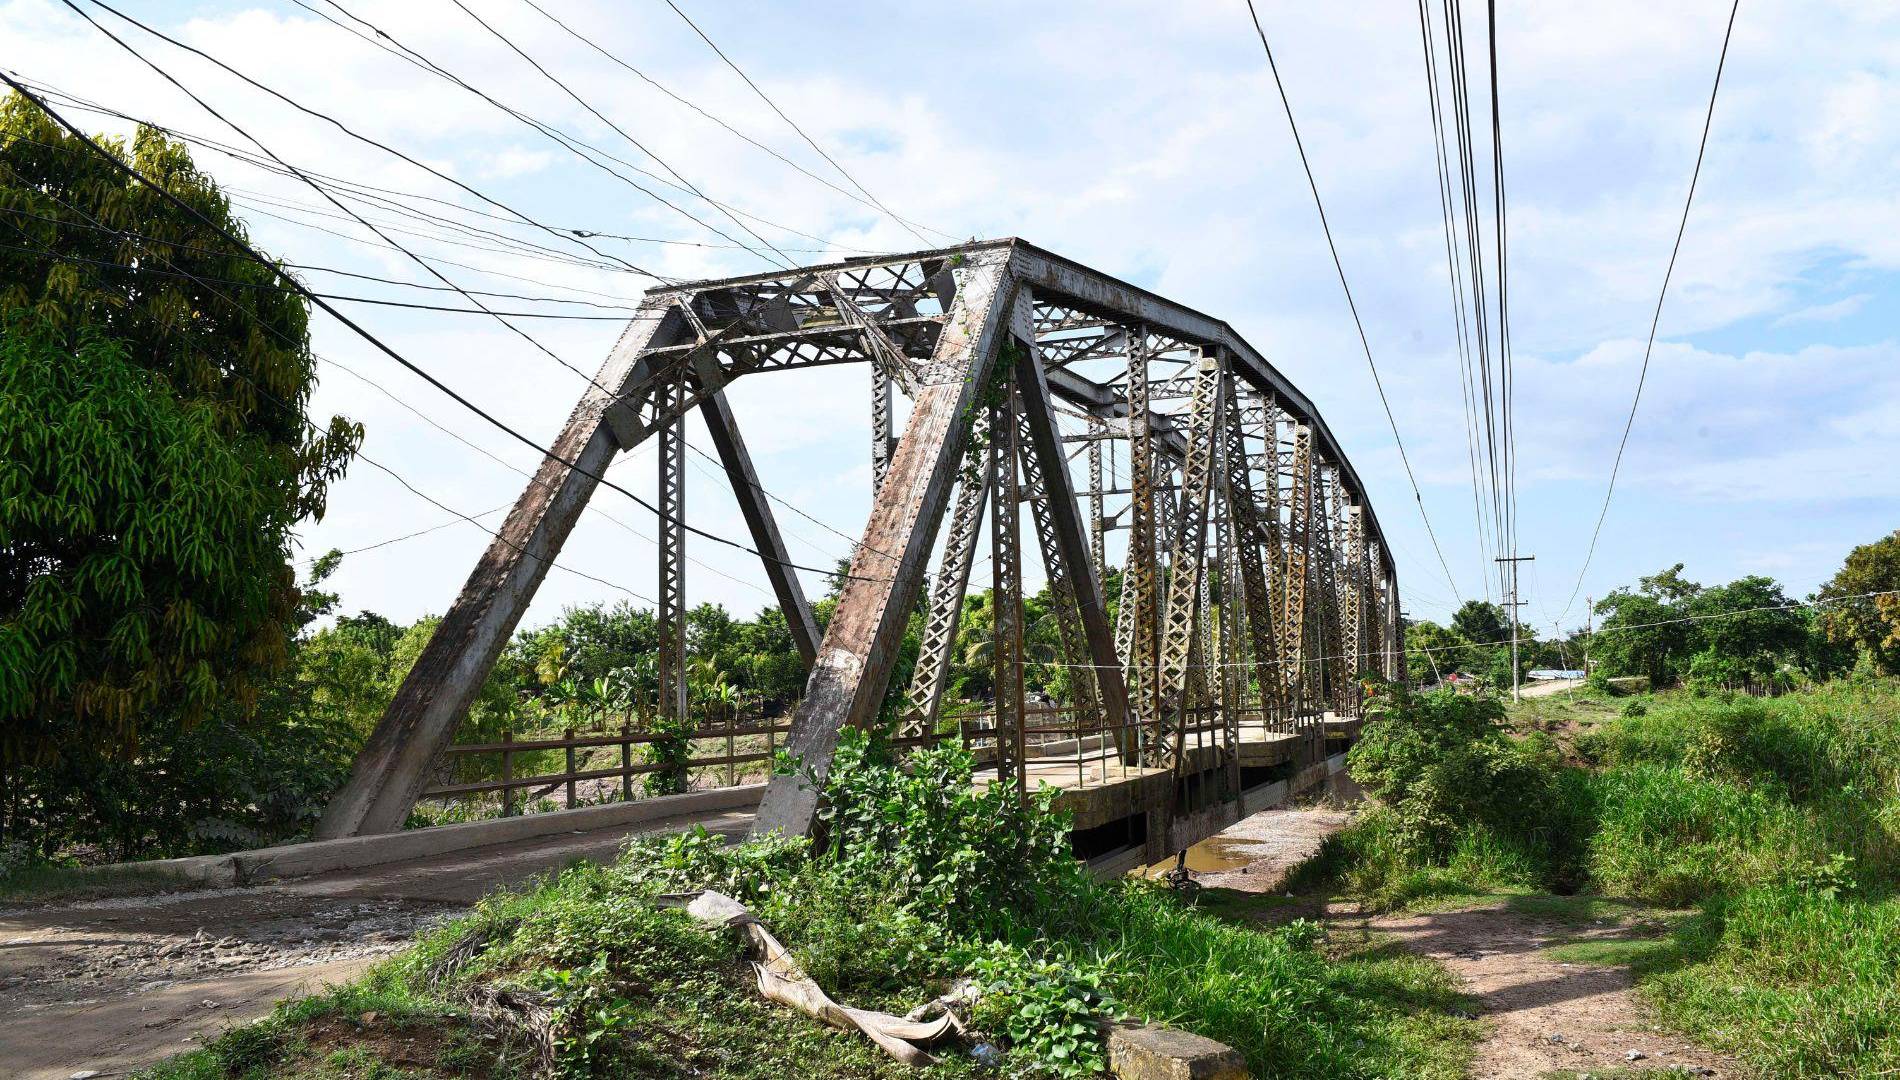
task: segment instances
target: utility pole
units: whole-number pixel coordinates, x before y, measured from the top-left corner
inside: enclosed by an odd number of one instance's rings
[[[1583,648],[1583,669],[1587,678],[1590,672],[1590,663],[1589,652],[1593,637],[1593,597],[1586,596],[1586,635]]]
[[[1520,676],[1519,671],[1518,610],[1523,604],[1518,595],[1518,563],[1534,560],[1535,555],[1499,557],[1493,561],[1509,564],[1509,599],[1505,604],[1509,609],[1509,621],[1513,693],[1513,702],[1521,701]]]

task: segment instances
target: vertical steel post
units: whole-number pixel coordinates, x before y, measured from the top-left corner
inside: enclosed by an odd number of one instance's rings
[[[1160,730],[1152,763],[1178,771],[1183,769],[1191,656],[1197,641],[1202,604],[1201,592],[1213,468],[1214,432],[1222,395],[1221,366],[1216,356],[1203,357],[1195,373],[1182,474],[1179,517],[1172,535],[1168,600],[1158,682]]]
[[[1104,516],[1104,456],[1106,425],[1098,417],[1090,416],[1087,429],[1090,437],[1087,452],[1089,483],[1089,521],[1091,553],[1096,579],[1102,580],[1106,572],[1106,532]]]
[[[1020,501],[1017,466],[1013,371],[997,373],[1001,393],[991,407],[991,505],[994,633],[992,654],[997,776],[1001,781],[1014,783],[1020,796],[1026,789],[1024,738],[1024,665],[1019,511]]]
[[[1310,680],[1307,670],[1311,656],[1308,646],[1307,586],[1310,578],[1309,561],[1311,498],[1311,431],[1305,424],[1295,424],[1293,431],[1293,448],[1289,466],[1290,476],[1287,537],[1285,543],[1284,610],[1281,622],[1283,662],[1287,665],[1285,682],[1296,729],[1303,724],[1302,713],[1309,705]]]
[[[1122,652],[1127,671],[1131,719],[1142,731],[1138,737],[1144,744],[1153,736],[1149,730],[1158,720],[1158,637],[1156,591],[1156,515],[1154,481],[1155,467],[1150,427],[1147,330],[1141,326],[1130,341],[1127,375],[1129,442],[1130,527],[1122,602],[1128,610],[1128,641]]]
[[[900,739],[934,735],[975,556],[976,542],[991,478],[988,441],[990,410],[981,408],[973,418],[971,436],[937,576],[931,585],[919,650],[898,731]]]
[[[683,413],[658,431],[658,560],[657,663],[660,715],[682,725],[688,722],[687,677],[685,654],[685,603],[684,580],[685,538],[685,501],[684,482],[685,418]],[[668,388],[676,404],[683,403],[687,388],[683,378]]]

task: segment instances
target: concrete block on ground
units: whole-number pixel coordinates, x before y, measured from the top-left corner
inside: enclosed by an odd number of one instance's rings
[[[1123,1023],[1112,1025],[1106,1033],[1110,1072],[1123,1080],[1246,1080],[1250,1075],[1239,1052],[1217,1041],[1187,1032],[1157,1025]]]

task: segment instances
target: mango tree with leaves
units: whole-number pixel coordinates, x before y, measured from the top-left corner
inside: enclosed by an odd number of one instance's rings
[[[224,196],[181,146],[148,129],[107,148],[192,208],[184,211],[121,171],[21,98],[0,101],[0,758],[8,835],[54,847],[59,817],[103,812],[71,785],[98,785],[115,765],[164,774],[163,756],[185,732],[209,720],[242,723],[285,667],[301,600],[291,558],[293,528],[316,517],[361,440],[361,428],[337,417],[318,430],[305,417],[315,378],[304,301],[199,218],[244,235]],[[163,810],[180,802],[175,794],[148,793],[151,829],[164,830]]]

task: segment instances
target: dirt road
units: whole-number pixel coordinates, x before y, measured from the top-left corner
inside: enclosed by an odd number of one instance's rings
[[[267,1014],[276,1001],[346,981],[407,943],[426,925],[452,916],[494,889],[582,859],[612,860],[629,831],[625,828],[548,837],[450,854],[407,864],[342,871],[274,884],[0,911],[0,1073],[25,1080],[66,1080],[80,1072],[115,1077],[199,1044],[223,1029]],[[749,811],[641,823],[640,831],[674,831],[698,823],[718,832],[741,833],[750,821]]]
[[[1521,686],[1520,693],[1522,697],[1531,698],[1551,696],[1584,685],[1584,679],[1562,679],[1527,683]]]

